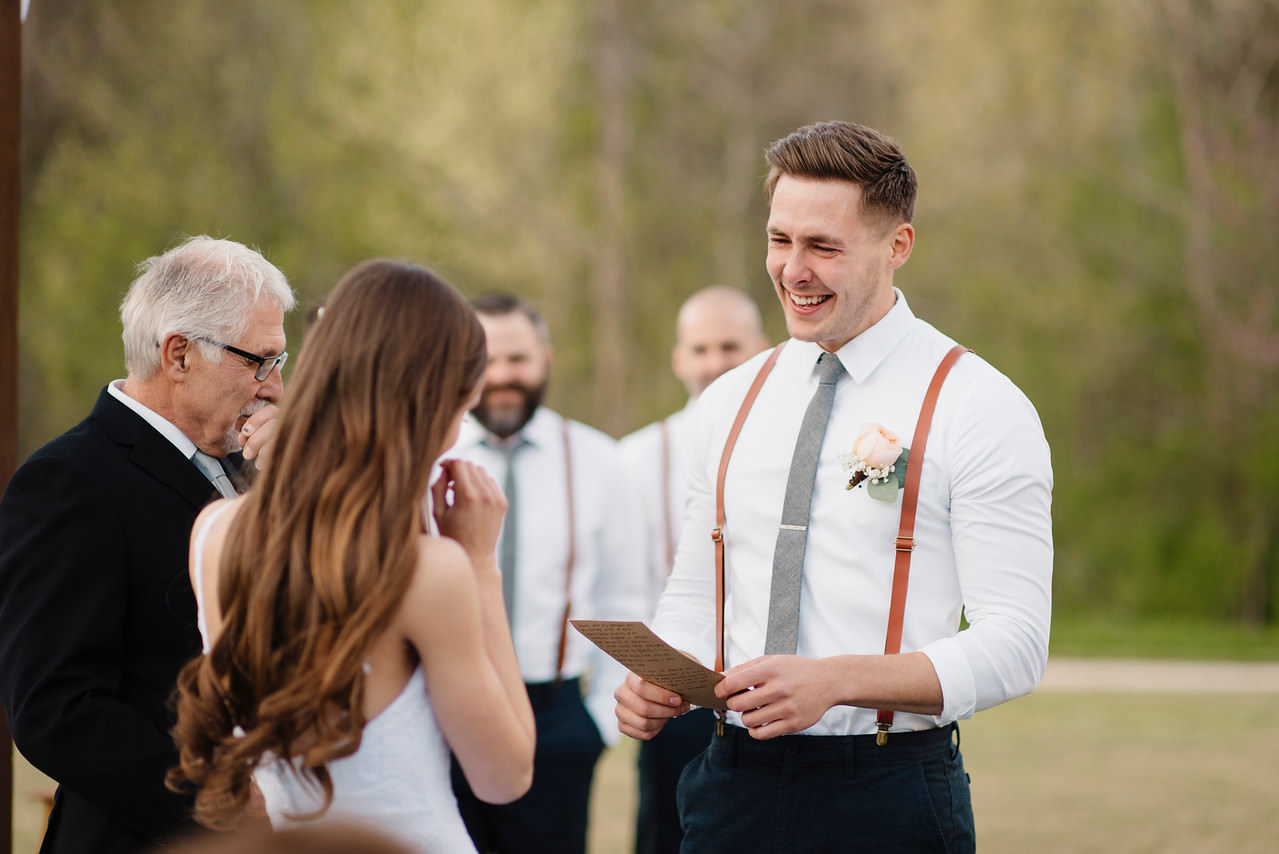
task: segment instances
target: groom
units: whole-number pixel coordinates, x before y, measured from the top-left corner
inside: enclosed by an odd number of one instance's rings
[[[715,689],[731,711],[704,753],[686,768],[679,788],[685,851],[974,851],[975,839],[968,780],[959,750],[956,720],[1033,690],[1044,672],[1048,647],[1052,559],[1049,450],[1034,407],[1008,379],[971,352],[960,356],[948,375],[936,371],[955,343],[913,314],[893,278],[913,251],[916,175],[895,143],[875,130],[842,121],[801,128],[768,148],[768,268],[791,336],[768,375],[762,353],[705,390],[694,416],[685,529],[709,536],[684,537],[655,619],[655,632],[708,665],[722,655],[726,673]],[[631,674],[615,693],[621,732],[649,740],[687,706],[676,696]],[[873,483],[851,477],[869,461],[852,459],[855,438],[867,428],[894,435],[911,453],[897,463],[923,465],[913,511],[888,460],[875,459]],[[724,548],[724,584],[718,586],[713,532]],[[925,406],[925,389],[941,376],[935,407]],[[722,635],[716,631],[719,591],[725,591]],[[748,388],[763,375],[757,398],[747,407]],[[931,430],[915,431],[932,408]]]

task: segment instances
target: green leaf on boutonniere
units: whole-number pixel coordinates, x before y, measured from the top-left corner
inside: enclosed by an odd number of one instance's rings
[[[904,488],[906,481],[909,452],[909,448],[902,448],[900,455],[894,464],[894,469],[892,473],[896,480],[900,488]]]
[[[895,477],[890,476],[889,478],[882,480],[867,480],[866,485],[868,494],[871,498],[887,502],[891,502],[895,501],[899,490],[899,486]]]

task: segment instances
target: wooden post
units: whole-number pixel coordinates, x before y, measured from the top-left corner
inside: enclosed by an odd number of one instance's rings
[[[16,466],[17,440],[18,281],[21,69],[21,31],[20,0],[0,0],[0,490],[6,485]],[[13,746],[4,715],[0,713],[0,854],[12,854],[13,836]]]

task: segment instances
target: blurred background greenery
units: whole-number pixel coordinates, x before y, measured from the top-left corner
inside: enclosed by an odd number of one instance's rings
[[[675,310],[687,293],[710,283],[739,285],[758,298],[775,340],[785,333],[764,268],[763,147],[809,121],[842,118],[876,126],[898,139],[921,177],[916,253],[897,278],[915,311],[1007,372],[1037,404],[1055,456],[1056,615],[1101,626],[1177,621],[1227,624],[1272,640],[1279,595],[1279,228],[1279,0],[1084,0],[1015,4],[990,0],[647,0],[402,0],[379,2],[204,0],[95,3],[35,0],[24,27],[19,459],[81,418],[104,382],[123,374],[117,307],[139,261],[194,233],[229,237],[261,248],[313,306],[347,267],[371,255],[424,262],[469,293],[511,288],[540,304],[552,325],[557,359],[550,404],[618,436],[683,404],[667,364]],[[300,346],[304,311],[290,320],[291,350]]]

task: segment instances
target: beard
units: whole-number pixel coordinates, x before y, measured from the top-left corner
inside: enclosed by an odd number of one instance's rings
[[[223,438],[223,445],[227,454],[239,453],[243,447],[240,433],[234,421]],[[238,414],[237,421],[241,418],[248,418],[260,410],[266,405],[266,400],[256,399]]]
[[[517,383],[511,383],[486,387],[483,392],[479,404],[470,412],[484,428],[499,438],[506,439],[518,432],[529,422],[543,402],[549,382],[544,381],[536,386],[528,386]],[[492,399],[493,393],[507,391],[516,392],[519,397],[518,402],[495,404]]]

